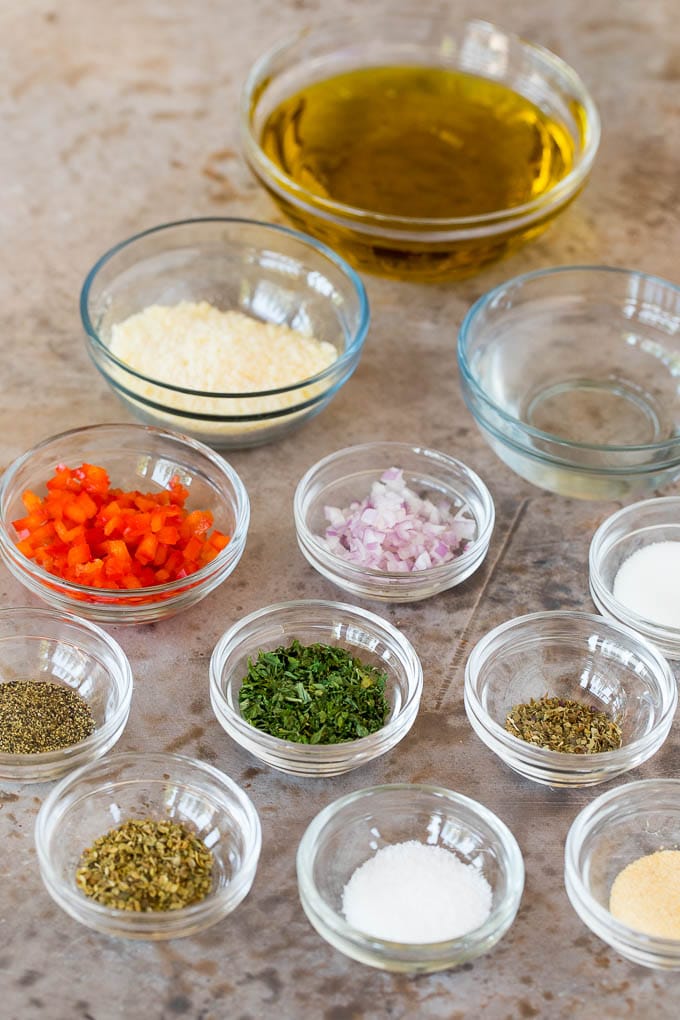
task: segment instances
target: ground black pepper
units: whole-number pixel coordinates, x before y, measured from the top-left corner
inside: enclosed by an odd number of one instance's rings
[[[80,743],[94,732],[95,722],[88,704],[75,690],[64,684],[51,681],[20,680],[0,683],[0,752],[8,754],[28,754],[55,751]]]

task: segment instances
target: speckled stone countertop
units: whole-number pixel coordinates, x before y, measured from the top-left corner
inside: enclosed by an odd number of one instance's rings
[[[108,939],[76,924],[53,903],[40,882],[33,843],[34,816],[49,787],[0,784],[0,1015],[8,1020],[256,1020],[263,1018],[338,1020],[509,1018],[677,1018],[679,978],[630,965],[589,932],[572,910],[563,887],[563,844],[574,814],[596,794],[545,789],[513,775],[479,741],[467,724],[461,692],[467,650],[491,627],[521,612],[560,607],[593,608],[588,595],[587,550],[593,530],[614,506],[565,500],[532,487],[511,474],[480,440],[459,393],[454,352],[456,330],[469,303],[494,284],[526,269],[577,262],[636,267],[677,281],[680,227],[680,32],[676,0],[563,0],[559,3],[487,0],[481,13],[557,52],[581,72],[601,110],[605,135],[586,191],[539,241],[473,279],[445,286],[403,284],[366,277],[373,323],[357,373],[324,413],[280,443],[231,456],[252,497],[252,518],[247,549],[235,574],[204,602],[175,620],[139,629],[112,630],[132,662],[136,683],[131,718],[118,747],[177,750],[216,764],[247,789],[262,817],[264,848],[252,892],[231,917],[197,937],[157,944]],[[1,116],[0,463],[5,464],[40,439],[66,428],[128,416],[90,365],[82,339],[76,302],[84,274],[103,250],[140,229],[183,216],[234,215],[279,219],[239,155],[236,125],[239,88],[249,65],[275,38],[334,11],[334,0],[115,0],[3,0],[0,11]],[[411,733],[393,753],[344,777],[317,781],[290,778],[265,768],[232,743],[212,715],[208,698],[208,661],[219,634],[242,615],[276,600],[341,594],[309,567],[297,549],[290,509],[295,484],[308,465],[337,448],[376,437],[416,441],[462,457],[487,480],[496,502],[497,524],[486,565],[463,586],[424,603],[376,609],[403,629],[421,656],[426,681],[422,707]],[[391,781],[425,781],[451,787],[485,803],[515,831],[526,861],[527,883],[516,923],[492,953],[458,970],[414,979],[371,970],[336,953],[311,929],[298,902],[294,863],[297,842],[319,808],[353,789]],[[680,737],[676,727],[661,752],[629,778],[680,775]],[[25,605],[30,596],[1,568],[2,605]],[[478,2],[457,0],[460,15],[480,15]],[[371,0],[348,0],[344,7],[363,9]]]

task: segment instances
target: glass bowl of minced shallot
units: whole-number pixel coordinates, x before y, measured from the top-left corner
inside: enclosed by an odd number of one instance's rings
[[[138,424],[101,424],[68,431],[44,440],[10,464],[0,479],[0,556],[10,571],[28,590],[56,608],[105,624],[139,624],[156,622],[195,605],[226,580],[238,564],[245,547],[250,515],[249,498],[240,477],[228,462],[210,448],[186,436]]]
[[[332,601],[306,599],[274,604],[249,614],[227,630],[217,642],[210,660],[210,700],[217,720],[231,738],[252,755],[279,771],[300,776],[327,777],[342,774],[368,763],[394,748],[410,732],[419,708],[423,683],[421,662],[408,638],[388,621],[364,609]]]
[[[357,367],[370,321],[365,288],[357,274],[327,246],[295,230],[273,224],[234,218],[205,218],[165,224],[129,238],[105,253],[90,271],[82,287],[80,306],[88,350],[93,363],[125,405],[145,423],[177,430],[220,450],[253,446],[277,439],[324,409]]]
[[[534,613],[509,620],[482,636],[470,654],[465,668],[464,701],[468,719],[479,738],[511,769],[534,782],[556,787],[590,786],[612,779],[647,761],[661,748],[670,730],[677,704],[677,687],[671,668],[657,648],[626,626],[594,614],[566,610]]]
[[[658,778],[624,784],[604,793],[582,809],[573,821],[566,840],[564,876],[566,890],[574,910],[592,932],[624,957],[639,965],[662,970],[680,970],[680,779]]]
[[[50,896],[64,912],[82,924],[106,935],[142,940],[162,940],[193,935],[222,920],[244,900],[253,884],[261,848],[261,825],[257,811],[247,794],[228,776],[210,764],[177,754],[149,752],[122,752],[109,755],[68,775],[48,794],[37,815],[34,837],[41,877]]]
[[[81,618],[49,608],[20,607],[0,609],[0,780],[19,782],[44,782],[53,780],[104,755],[121,737],[129,717],[133,687],[133,676],[127,657],[118,643],[101,628]]]
[[[294,496],[294,517],[299,547],[309,563],[327,579],[356,596],[384,601],[405,602],[426,599],[465,581],[482,563],[488,550],[495,519],[493,500],[483,480],[464,463],[441,452],[401,442],[378,441],[338,450],[312,466],[300,480]]]
[[[603,521],[592,538],[589,554],[590,589],[593,602],[603,614],[628,626],[655,644],[663,654],[674,660],[680,659],[680,496],[669,496],[640,501],[620,509]]]
[[[524,862],[516,839],[502,820],[483,805],[456,792],[441,787],[403,783],[357,790],[328,805],[313,819],[303,835],[297,854],[298,889],[303,908],[314,929],[337,950],[369,966],[402,973],[425,973],[456,967],[491,950],[510,928],[518,910],[524,886]]]

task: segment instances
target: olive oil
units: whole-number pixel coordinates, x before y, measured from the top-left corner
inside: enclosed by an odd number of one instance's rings
[[[315,196],[383,216],[436,219],[481,216],[520,206],[544,194],[571,171],[575,154],[573,138],[568,129],[522,95],[497,82],[474,75],[438,67],[386,66],[353,70],[310,84],[278,105],[265,120],[261,140],[263,150],[284,173]]]

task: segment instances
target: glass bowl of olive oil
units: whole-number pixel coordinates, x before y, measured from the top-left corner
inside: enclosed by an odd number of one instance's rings
[[[594,103],[577,74],[557,56],[481,20],[458,24],[454,14],[442,8],[437,14],[401,13],[361,15],[309,30],[266,53],[254,64],[243,89],[241,117],[242,144],[251,169],[292,222],[329,244],[359,268],[393,277],[435,281],[469,275],[542,231],[582,188],[599,146],[600,122]]]

